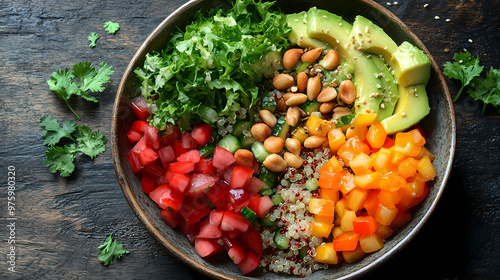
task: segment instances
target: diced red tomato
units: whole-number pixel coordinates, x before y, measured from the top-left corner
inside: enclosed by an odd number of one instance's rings
[[[184,132],[181,136],[181,140],[182,146],[184,149],[188,150],[197,149],[195,148],[199,145],[198,144],[194,138],[193,138],[189,132]]]
[[[231,259],[235,264],[239,264],[244,259],[247,254],[247,250],[242,246],[235,245],[228,250],[228,254]]]
[[[232,211],[228,210],[229,211],[225,211],[223,218],[221,222],[221,229],[224,231],[231,231],[236,230],[241,232],[245,232],[248,230],[249,224],[249,223],[246,218],[243,217],[240,213],[236,213]]]
[[[260,263],[260,259],[251,252],[249,252],[246,256],[238,265],[239,268],[242,274],[245,275],[253,271],[257,268]]]
[[[148,127],[144,132],[144,137],[147,146],[152,148],[154,149],[158,149],[160,145],[160,137],[158,134],[159,131],[155,128],[151,127]]]
[[[223,210],[215,209],[213,210],[212,210],[209,216],[209,219],[210,223],[216,226],[219,226],[221,223],[224,213],[224,211]]]
[[[207,238],[212,239],[219,238],[223,235],[220,229],[217,225],[212,224],[209,217],[208,217],[199,222],[199,227],[200,231],[199,232],[197,238]]]
[[[223,174],[224,170],[232,164],[236,162],[236,161],[232,153],[225,149],[218,146],[216,146],[214,152],[213,163],[214,167],[218,170],[219,174]]]
[[[249,194],[254,194],[259,192],[263,185],[263,181],[255,177],[251,177],[250,181],[248,185],[245,189]]]
[[[378,228],[378,224],[372,216],[359,216],[361,217],[357,217],[353,220],[353,224],[354,232],[360,234],[370,234],[374,233],[377,229]]]
[[[177,173],[173,173],[171,178],[169,182],[170,186],[175,189],[182,193],[184,193],[189,184],[190,180],[190,178],[188,175],[184,174]]]
[[[246,167],[242,166],[236,166],[233,170],[231,174],[230,181],[230,186],[233,188],[240,188],[242,189],[246,187],[249,183],[254,171],[253,168]]]
[[[191,136],[195,139],[199,146],[204,147],[210,140],[212,132],[212,127],[209,126],[211,125],[205,124],[198,124],[193,126],[193,129],[191,133]]]
[[[138,133],[142,135],[143,136],[145,132],[150,126],[146,121],[141,120],[137,120],[133,122],[129,130],[129,131],[133,131]]]
[[[143,136],[142,134],[136,131],[128,131],[127,134],[127,136],[129,140],[131,143],[135,143],[139,141]]]
[[[360,235],[352,231],[350,231],[342,234],[338,236],[332,241],[333,245],[335,251],[351,251],[355,250],[358,243],[359,237]]]
[[[230,189],[229,192],[229,202],[231,206],[232,206],[234,211],[238,212],[243,208],[249,205],[249,197],[247,193],[244,189]]]
[[[146,165],[143,169],[143,174],[146,174],[154,178],[154,179],[158,179],[164,172],[163,168],[161,167],[156,163],[158,161],[153,161]]]
[[[252,228],[243,234],[243,240],[245,240],[247,244],[247,246],[257,257],[261,257],[263,253],[263,244],[262,239],[259,232]]]
[[[141,171],[142,167],[139,161],[139,159],[136,153],[132,153],[132,151],[130,151],[126,156],[132,169],[133,173],[137,173],[137,172]]]
[[[213,163],[212,159],[208,159],[200,158],[199,162],[196,163],[195,166],[194,172],[197,173],[203,173],[207,174],[216,173],[216,170],[214,166],[213,167]]]
[[[203,257],[203,258],[212,256],[220,252],[221,246],[216,242],[210,239],[198,238],[196,238],[194,248],[195,252],[201,257]]]
[[[173,151],[174,149],[174,153],[176,157],[176,158],[183,154],[184,153],[188,151],[183,147],[182,148],[182,143],[179,139],[172,144]]]
[[[140,95],[131,101],[132,109],[133,112],[137,119],[145,121],[149,116],[150,115],[148,111],[147,110],[147,104],[146,104],[144,96]]]
[[[269,212],[269,211],[273,206],[274,205],[269,196],[264,196],[260,197],[260,196],[254,198],[250,200],[248,207],[253,211],[254,211],[259,218],[263,218],[266,217]]]
[[[183,198],[183,194],[172,188],[166,184],[160,186],[154,190],[149,194],[151,199],[157,203],[161,209],[167,209],[169,206],[173,210],[177,212],[181,209]]]
[[[149,193],[150,198],[155,202],[158,204],[163,194],[164,193],[171,188],[167,185],[169,184],[163,184],[159,186],[156,189]]]
[[[180,220],[179,227],[181,231],[192,246],[194,246],[194,243],[196,239],[196,237],[199,231],[197,223],[190,223],[185,219],[181,216]]]
[[[141,183],[143,192],[147,194],[151,193],[155,188],[156,184],[156,180],[150,176],[144,175],[142,177]]]
[[[162,218],[169,227],[173,229],[177,227],[180,223],[181,219],[181,217],[179,213],[174,211],[170,209],[164,209],[162,210],[161,211],[161,216]]]
[[[221,239],[224,243],[224,247],[228,250],[233,247],[236,246],[244,246],[240,243],[242,243],[240,239],[240,232],[236,231],[238,234],[236,237],[231,237],[230,234],[232,232],[224,231],[223,230]]]
[[[185,162],[188,161],[193,163],[197,163],[199,162],[201,157],[198,150],[191,150],[181,154],[178,158],[177,156],[177,161],[181,162]]]
[[[176,141],[181,139],[181,136],[180,129],[177,125],[173,125],[173,124],[168,123],[166,124],[166,128],[163,132],[162,136],[164,141],[166,145],[170,145],[172,144]]]
[[[205,195],[212,205],[217,208],[227,208],[228,201],[229,197],[229,191],[230,187],[224,182],[220,182],[219,180],[219,183],[218,183],[209,189],[205,194]]]
[[[152,149],[148,148],[143,149],[138,155],[139,159],[139,164],[140,162],[141,166],[145,166],[150,163],[154,161],[159,158],[158,154]]]
[[[216,183],[218,179],[218,177],[208,174],[198,173],[190,176],[189,181],[189,185],[186,191],[186,195],[193,197],[200,197],[202,196],[212,188]]]
[[[166,146],[158,150],[158,153],[161,161],[165,169],[168,164],[175,161],[176,159],[176,157],[173,149],[172,146]]]
[[[169,168],[172,172],[182,174],[186,174],[194,170],[194,163],[190,162],[173,162],[175,163],[170,163]]]
[[[209,214],[211,210],[208,204],[200,197],[196,198],[192,198],[187,196],[181,206],[180,213],[184,219],[185,219],[190,223],[196,223],[200,221],[204,217]]]

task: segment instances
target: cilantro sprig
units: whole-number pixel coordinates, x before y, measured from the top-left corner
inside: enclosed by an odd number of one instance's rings
[[[99,37],[100,37],[96,32],[92,32],[88,37],[89,42],[90,40],[89,47],[92,48],[96,47],[96,42]]]
[[[104,30],[110,34],[114,34],[118,31],[120,27],[119,23],[114,23],[116,22],[107,21],[103,26]]]
[[[500,105],[500,70],[491,67],[489,71],[484,79],[480,77],[484,67],[479,65],[479,58],[473,57],[468,51],[454,54],[454,62],[445,62],[443,73],[449,78],[460,80],[462,84],[459,91],[453,100],[453,103],[457,101],[463,89],[467,87],[467,91],[473,99],[483,101],[482,115],[484,114],[486,106],[490,104],[498,108]]]
[[[75,168],[74,160],[77,155],[84,154],[88,156],[92,159],[99,154],[105,151],[105,145],[108,139],[99,131],[93,131],[89,128],[83,125],[77,125],[76,121],[67,121],[60,124],[57,119],[49,115],[42,116],[40,126],[46,129],[43,135],[44,141],[43,143],[49,147],[45,154],[46,158],[44,162],[51,173],[55,173],[59,170],[61,177],[67,177],[71,175]],[[56,146],[64,137],[73,142],[67,145]]]
[[[88,62],[81,62],[74,65],[72,69],[66,68],[63,70],[56,70],[47,82],[51,90],[60,98],[65,101],[70,110],[74,113],[76,117],[80,120],[80,118],[70,105],[68,101],[69,98],[74,95],[80,96],[86,100],[96,103],[99,101],[95,97],[87,94],[88,91],[93,92],[103,92],[105,88],[104,88],[103,84],[110,82],[110,77],[114,72],[113,66],[109,66],[104,63],[99,63],[99,69],[97,69]]]
[[[106,239],[104,243],[99,246],[98,247],[100,253],[98,257],[99,260],[105,265],[110,265],[112,264],[115,257],[119,259],[125,254],[129,254],[129,251],[123,249],[123,245],[120,243],[115,239],[114,240],[111,233]]]

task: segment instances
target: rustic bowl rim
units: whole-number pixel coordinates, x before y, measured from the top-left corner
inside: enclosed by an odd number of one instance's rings
[[[179,250],[165,238],[148,219],[132,193],[120,160],[119,153],[117,128],[119,121],[119,104],[125,90],[127,81],[131,76],[134,70],[133,65],[145,55],[145,51],[151,42],[153,42],[158,34],[174,19],[182,15],[187,9],[205,0],[190,0],[179,7],[162,21],[152,32],[141,45],[132,58],[123,74],[116,96],[113,109],[111,128],[111,143],[112,157],[117,178],[127,202],[138,219],[145,228],[153,237],[158,242],[171,253],[187,265],[208,276],[219,279],[237,279],[214,270],[204,265],[193,259]],[[411,231],[397,244],[378,258],[368,265],[338,279],[349,279],[363,275],[377,267],[392,257],[412,240],[428,219],[434,210],[444,191],[445,187],[450,175],[456,148],[456,124],[454,108],[450,93],[443,75],[438,64],[420,39],[397,17],[391,12],[381,5],[371,0],[357,0],[379,11],[396,22],[406,33],[416,41],[419,47],[426,53],[430,60],[433,70],[437,73],[437,77],[446,97],[445,104],[450,113],[451,124],[450,155],[446,162],[443,179],[438,192],[430,207]]]

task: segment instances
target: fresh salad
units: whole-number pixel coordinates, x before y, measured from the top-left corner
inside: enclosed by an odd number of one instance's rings
[[[260,3],[253,0],[237,0],[230,10],[215,9],[198,13],[189,25],[173,34],[169,44],[163,51],[148,54],[143,67],[136,69],[140,94],[130,103],[137,118],[126,135],[134,146],[127,155],[132,171],[142,179],[142,189],[160,208],[162,218],[169,226],[182,232],[200,257],[209,258],[217,254],[227,254],[245,276],[257,269],[306,277],[317,270],[343,263],[352,263],[384,246],[385,241],[412,219],[412,208],[425,199],[436,173],[432,164],[434,156],[425,146],[425,133],[418,124],[430,111],[425,88],[430,75],[430,61],[423,52],[406,41],[398,46],[381,28],[359,15],[352,24],[329,12],[315,8],[300,13],[286,14],[272,9],[273,2]]]

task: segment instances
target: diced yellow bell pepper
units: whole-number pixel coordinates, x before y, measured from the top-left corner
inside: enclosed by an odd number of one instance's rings
[[[329,264],[337,264],[338,262],[338,258],[337,253],[334,249],[333,247],[333,243],[329,242],[330,243],[326,243],[319,245],[316,249],[316,255],[313,259],[317,262]]]
[[[322,119],[318,117],[315,115],[311,115],[308,120],[307,120],[305,125],[308,129],[309,135],[320,136],[326,136],[328,131],[326,127],[326,122]]]

